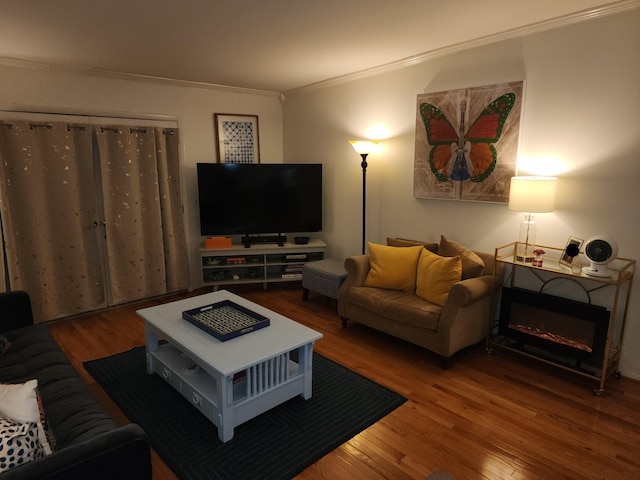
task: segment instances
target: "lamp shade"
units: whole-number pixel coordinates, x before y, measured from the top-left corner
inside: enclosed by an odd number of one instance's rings
[[[555,209],[555,205],[557,178],[553,177],[521,176],[511,178],[509,204],[509,208],[516,211],[532,213],[539,213],[550,212]]]
[[[349,141],[349,142],[357,153],[362,154],[368,154],[373,153],[378,151],[379,147],[379,142],[373,141]]]

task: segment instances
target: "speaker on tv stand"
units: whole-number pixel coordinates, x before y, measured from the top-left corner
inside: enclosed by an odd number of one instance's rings
[[[242,237],[241,240],[245,248],[250,248],[252,244],[269,244],[276,243],[279,247],[283,247],[287,240],[287,236],[279,234],[278,235],[256,236],[251,236],[247,235]]]

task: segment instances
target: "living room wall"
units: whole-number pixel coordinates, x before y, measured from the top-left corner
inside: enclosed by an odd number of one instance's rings
[[[192,285],[194,289],[202,285],[200,258],[196,255],[202,244],[199,228],[197,197],[196,166],[197,162],[216,162],[216,152],[214,126],[214,113],[258,114],[259,124],[261,162],[266,163],[282,163],[282,107],[278,93],[229,88],[201,87],[185,84],[100,75],[45,65],[16,62],[9,64],[0,62],[0,110],[92,115],[97,116],[139,118],[149,120],[175,120],[180,130],[183,194],[187,235],[189,245]]]
[[[359,156],[346,141],[373,137],[372,132],[382,133],[384,152],[369,155],[367,174],[367,241],[384,243],[387,235],[438,241],[441,234],[475,249],[493,253],[494,248],[516,240],[522,214],[509,210],[506,204],[415,199],[412,193],[417,94],[523,80],[525,87],[518,167],[521,174],[555,174],[560,178],[555,212],[537,215],[539,244],[563,247],[571,235],[586,239],[597,234],[609,234],[619,243],[619,256],[637,259],[640,234],[640,135],[640,28],[640,9],[437,57],[398,69],[289,92],[284,103],[284,161],[323,162],[325,175],[325,226],[322,236],[329,246],[329,254],[338,259],[361,252],[362,173]],[[622,374],[640,380],[640,293],[636,280],[629,306],[621,366]]]
[[[176,120],[181,131],[184,195],[187,233],[190,241],[192,287],[202,285],[196,255],[202,239],[199,234],[195,164],[215,160],[214,112],[257,114],[260,118],[261,162],[323,162],[325,181],[325,212],[323,238],[328,244],[328,255],[338,259],[361,252],[361,160],[346,141],[368,137],[373,129],[384,132],[384,152],[370,156],[367,177],[367,240],[382,243],[388,234],[438,241],[440,233],[478,250],[492,251],[495,247],[515,240],[522,215],[497,204],[413,199],[412,194],[416,96],[420,93],[521,80],[526,80],[520,147],[521,164],[534,164],[526,173],[555,173],[560,177],[556,212],[538,215],[538,243],[563,246],[571,234],[585,239],[596,233],[610,233],[620,245],[619,255],[636,259],[640,230],[640,161],[640,88],[640,10],[632,11],[439,57],[383,73],[287,93],[283,111],[279,94],[146,80],[23,62],[0,61],[0,109]],[[621,369],[624,375],[640,379],[640,350],[634,347],[640,339],[640,287],[632,290]],[[557,171],[536,170],[550,158]]]

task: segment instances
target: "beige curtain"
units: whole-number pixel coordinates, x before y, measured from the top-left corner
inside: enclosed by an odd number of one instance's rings
[[[8,281],[7,274],[5,258],[4,239],[4,233],[2,227],[2,214],[0,209],[0,292],[4,292],[7,291],[9,283]]]
[[[104,212],[111,302],[115,304],[161,294],[186,288],[188,284],[187,261],[180,190],[177,130],[170,131],[174,135],[157,128],[136,128],[120,126],[95,127],[100,160],[100,171]]]
[[[181,196],[177,129],[133,128],[129,126],[101,127],[60,122],[36,123],[24,121],[0,121],[0,217],[3,234],[0,238],[1,255],[6,254],[6,266],[0,258],[3,273],[0,279],[1,290],[27,290],[31,297],[36,321],[50,320],[124,302],[186,289],[188,285],[188,268]]]
[[[167,273],[167,291],[170,292],[187,289],[189,285],[189,273],[183,210],[181,195],[179,152],[179,135],[177,129],[165,129],[155,128],[155,135],[159,176],[160,200],[165,256],[165,266]]]
[[[54,122],[45,124],[20,121],[0,123],[0,208],[9,285],[4,285],[5,289],[29,291],[36,321],[61,317],[105,306],[104,285],[99,245],[99,209],[96,195],[91,130],[87,125]]]

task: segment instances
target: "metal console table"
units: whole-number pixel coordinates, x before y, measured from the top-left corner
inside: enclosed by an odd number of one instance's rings
[[[592,392],[599,397],[604,391],[605,380],[612,375],[619,376],[618,368],[624,331],[624,327],[636,261],[632,259],[618,257],[607,266],[614,273],[608,277],[597,277],[584,274],[581,267],[590,264],[583,253],[579,254],[574,264],[566,265],[559,262],[564,250],[556,247],[540,246],[545,252],[542,266],[534,266],[530,263],[524,263],[516,259],[517,241],[495,249],[496,271],[503,274],[494,273],[494,286],[515,287],[535,292],[548,293],[561,298],[566,298],[606,308],[609,313],[609,319],[606,340],[602,355],[595,366],[580,367],[569,365],[539,349],[525,350],[498,333],[498,314],[487,340],[487,352],[495,346],[551,364],[597,381],[598,385]],[[493,312],[499,312],[499,303],[500,288],[494,288],[493,305]]]

